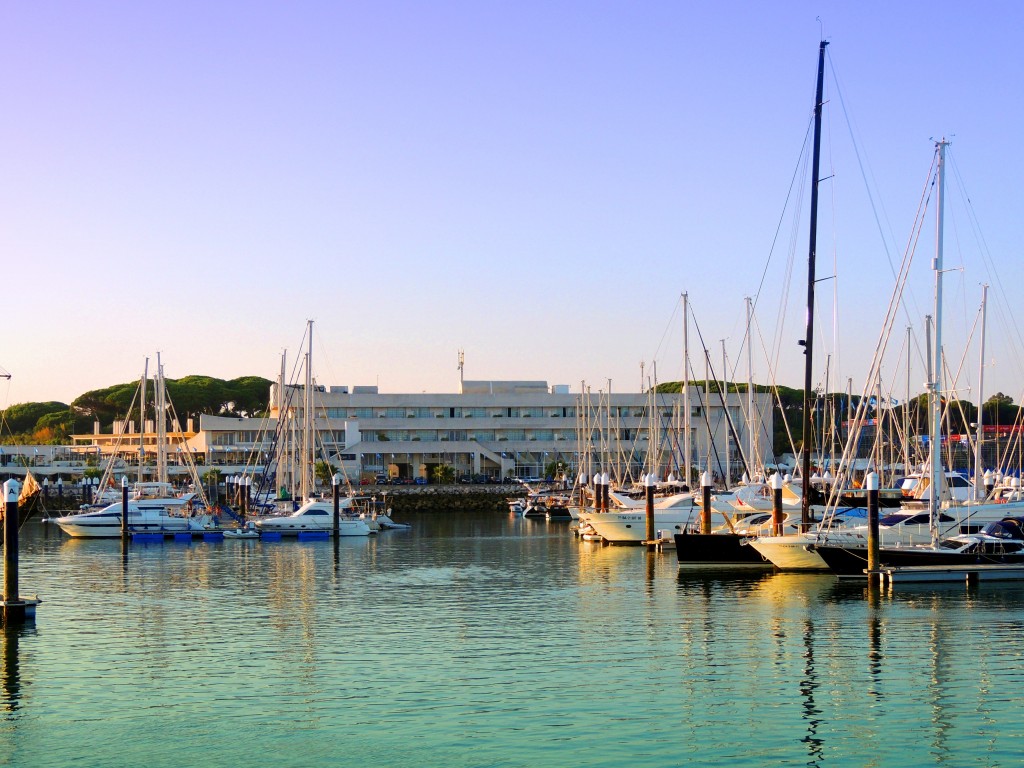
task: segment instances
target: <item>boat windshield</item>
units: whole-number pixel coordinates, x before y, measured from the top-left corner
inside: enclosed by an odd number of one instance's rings
[[[1024,540],[1024,531],[1022,531],[1022,523],[1024,523],[1024,519],[1020,518],[1007,518],[1000,521],[987,524],[981,531],[984,534],[996,538],[1019,540]]]
[[[909,525],[925,525],[929,524],[929,512],[915,514],[899,513],[889,515],[879,520],[879,525],[883,527],[890,527],[898,524]],[[940,513],[939,522],[955,522],[954,518],[944,513]]]

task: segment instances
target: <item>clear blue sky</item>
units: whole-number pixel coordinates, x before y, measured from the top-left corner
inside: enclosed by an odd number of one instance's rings
[[[457,351],[464,348],[469,379],[525,379],[634,392],[656,361],[659,381],[680,378],[679,296],[685,291],[717,366],[723,338],[735,378],[745,379],[744,297],[755,295],[772,256],[757,308],[756,380],[768,380],[765,346],[781,345],[778,381],[801,387],[808,193],[801,180],[799,220],[784,209],[812,109],[820,16],[829,47],[818,270],[818,306],[818,383],[829,361],[831,389],[861,388],[892,287],[890,264],[901,256],[932,159],[932,138],[950,134],[958,182],[949,189],[946,267],[947,321],[948,357],[964,388],[977,380],[978,353],[964,341],[980,300],[980,282],[1001,283],[1004,299],[1021,285],[1021,157],[1024,6],[1018,3],[874,2],[383,2],[8,2],[0,6],[0,206],[4,329],[0,365],[14,377],[0,388],[0,406],[33,400],[69,400],[84,391],[136,378],[146,356],[163,355],[167,375],[276,376],[282,349],[296,356],[307,318],[316,320],[316,373],[321,384],[377,384],[386,392],[455,392]],[[992,295],[985,388],[1021,399],[1020,334]],[[933,223],[920,238],[906,317],[896,325],[895,356],[909,321],[923,344],[922,316],[930,311]],[[911,374],[916,394],[926,377],[919,357]],[[897,383],[906,378],[894,361],[882,373]]]

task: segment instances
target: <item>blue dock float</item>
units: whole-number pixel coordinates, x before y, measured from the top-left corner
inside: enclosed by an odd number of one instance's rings
[[[296,538],[300,541],[324,541],[329,540],[330,535],[328,531],[299,531]]]
[[[174,543],[186,543],[191,544],[192,540],[192,536],[191,532],[176,532],[173,537]]]
[[[204,542],[219,542],[224,540],[224,535],[222,531],[208,531],[203,533],[203,538],[202,536]]]
[[[159,533],[137,532],[132,534],[132,543],[163,543],[164,539],[164,533]]]
[[[278,542],[282,540],[282,536],[280,532],[266,531],[261,533],[260,537],[262,541],[278,541]]]

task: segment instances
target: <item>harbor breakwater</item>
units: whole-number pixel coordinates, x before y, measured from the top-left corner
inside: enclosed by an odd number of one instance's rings
[[[507,498],[524,498],[528,492],[521,486],[440,485],[436,486],[376,486],[354,489],[355,494],[361,496],[370,495],[382,500],[394,513],[411,513],[427,511],[449,511],[458,512],[481,511],[508,511]],[[67,494],[59,499],[52,493],[40,501],[41,516],[50,516],[77,510],[83,500],[78,496]],[[226,499],[222,493],[219,503],[224,503]]]
[[[452,512],[508,511],[507,498],[521,498],[526,496],[526,490],[518,486],[468,486],[447,485],[443,486],[419,486],[390,488],[379,495],[383,497],[387,506],[396,514],[431,511]]]

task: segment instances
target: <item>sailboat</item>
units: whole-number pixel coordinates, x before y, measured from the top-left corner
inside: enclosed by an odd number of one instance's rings
[[[188,452],[181,452],[191,473],[196,492],[176,493],[168,479],[166,422],[169,410],[173,408],[167,397],[163,368],[158,358],[155,385],[156,447],[156,481],[144,481],[143,470],[145,463],[146,386],[148,379],[148,359],[139,387],[140,405],[139,465],[138,481],[131,487],[126,511],[121,499],[101,508],[60,517],[53,520],[64,532],[73,537],[114,538],[121,535],[123,517],[127,515],[130,532],[176,532],[213,530],[216,525],[203,492],[196,468]],[[114,453],[99,486],[105,489],[112,483]],[[128,477],[122,477],[122,488],[128,488]]]
[[[819,47],[814,115],[814,127],[811,182],[810,219],[807,295],[806,336],[800,343],[804,347],[805,363],[803,418],[804,449],[802,453],[800,515],[798,530],[807,530],[812,524],[810,481],[811,473],[810,439],[813,402],[812,377],[812,361],[818,194],[825,50],[829,42],[822,40]],[[757,533],[732,531],[716,533],[705,531],[699,533],[679,532],[674,536],[679,567],[768,564],[760,553],[744,545]]]
[[[1013,525],[1014,517],[1024,515],[1024,502],[1017,497],[993,496],[981,502],[951,502],[941,455],[942,335],[942,285],[945,154],[948,142],[944,139],[936,142],[936,178],[937,200],[936,225],[936,254],[932,264],[935,275],[934,337],[929,342],[928,423],[929,451],[928,484],[933,491],[927,496],[927,517],[930,542],[924,546],[905,546],[906,541],[886,542],[884,532],[879,550],[879,564],[886,567],[972,565],[999,565],[1024,563],[1023,546],[1019,540],[1020,525]],[[866,577],[867,555],[867,538],[851,541],[841,533],[813,544],[809,549],[841,577]],[[964,530],[973,531],[987,523],[979,534],[965,534]]]

